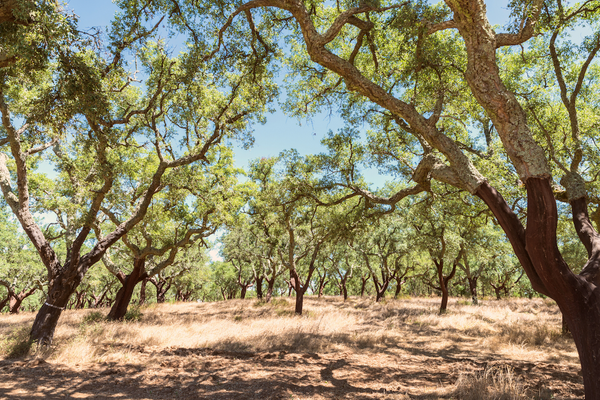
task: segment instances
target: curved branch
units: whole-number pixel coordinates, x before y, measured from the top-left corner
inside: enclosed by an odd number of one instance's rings
[[[518,45],[525,42],[535,35],[535,25],[537,24],[544,0],[536,0],[532,6],[532,10],[531,15],[525,20],[521,22],[521,26],[518,33],[514,34],[502,33],[496,35],[496,49],[505,46]]]

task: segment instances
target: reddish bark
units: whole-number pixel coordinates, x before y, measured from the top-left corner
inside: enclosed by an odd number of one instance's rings
[[[414,267],[408,266],[407,267],[400,275],[400,272],[397,272],[395,276],[394,275],[394,279],[396,282],[396,288],[394,297],[397,299],[399,298],[403,285],[406,281],[405,277],[406,278],[409,272],[413,270]],[[399,266],[400,268],[400,261],[399,257],[396,261],[396,271],[399,271],[400,271]]]
[[[102,295],[97,296],[96,294],[92,294],[91,296],[94,302],[90,302],[90,307],[92,308],[96,308],[101,307],[103,303],[106,299],[109,291],[110,291],[112,285],[111,284],[107,284],[104,288],[101,294]],[[107,303],[110,304],[110,302]]]
[[[247,280],[243,280],[242,277],[242,273],[241,266],[238,270],[238,276],[237,283],[240,288],[241,291],[240,296],[241,299],[245,299],[246,294],[248,288],[253,286],[254,284],[253,279],[254,281],[254,277],[252,277]]]
[[[17,294],[9,290],[9,295],[7,300],[9,301],[9,311],[11,314],[15,314],[19,313],[22,302],[28,297],[32,295],[37,291],[37,287],[27,289],[23,289],[20,293]],[[0,311],[2,309],[3,305],[0,307]]]
[[[70,297],[81,281],[84,275],[70,268],[50,276],[47,299],[38,312],[34,321],[30,335],[31,339],[38,342],[41,346],[51,344],[54,332],[60,316],[62,312],[66,307]]]
[[[323,292],[325,287],[329,282],[329,280],[326,271],[323,271],[323,275],[321,275],[318,271],[317,273],[318,277],[317,282],[317,288],[318,298],[320,298],[323,296]]]
[[[138,304],[140,305],[144,305],[146,301],[146,289],[147,283],[149,279],[148,276],[141,281],[140,291],[139,302]]]
[[[258,300],[263,300],[263,290],[262,286],[264,278],[265,277],[261,277],[257,276],[255,279],[255,285],[257,297]]]
[[[396,289],[395,291],[394,298],[398,299],[400,295],[402,288],[402,287],[405,282],[406,281],[402,279],[397,277],[395,278],[396,282]]]
[[[371,277],[371,274],[369,273],[361,275],[361,285],[360,296],[363,298],[366,290],[366,286],[368,281]]]
[[[347,281],[350,277],[351,278],[352,274],[352,270],[348,268],[343,274],[339,269],[338,271],[340,282],[339,284],[343,298],[344,301],[348,300]]]
[[[267,285],[267,290],[265,298],[265,302],[270,302],[273,294],[274,287],[275,281],[275,277],[274,277],[270,279],[266,279]]]
[[[449,294],[448,288],[450,280],[454,277],[457,266],[457,262],[453,263],[453,267],[450,273],[445,277],[443,273],[444,263],[444,259],[437,261],[438,260],[433,260],[436,265],[439,285],[440,285],[438,289],[442,292],[442,299],[440,307],[440,313],[446,313]]]
[[[472,297],[472,301],[474,305],[478,305],[478,294],[477,290],[478,276],[474,276],[474,277],[467,278],[470,292]]]
[[[376,302],[381,301],[384,297],[389,284],[395,275],[395,273],[389,270],[387,263],[387,256],[382,256],[380,260],[382,264],[380,268],[381,277],[375,273],[371,265],[368,254],[363,252],[363,257],[368,268],[371,272],[371,276],[373,280],[376,292]],[[366,281],[365,279],[363,282],[363,291],[364,289],[364,285]]]
[[[508,237],[535,290],[547,295],[556,301],[572,334],[579,353],[587,400],[600,399],[600,382],[597,378],[600,374],[600,348],[597,344],[600,336],[600,288],[592,282],[597,280],[598,235],[589,222],[585,198],[572,201],[574,223],[577,231],[588,252],[590,259],[579,276],[571,272],[557,248],[556,231],[558,217],[555,199],[549,179],[543,178],[530,178],[526,181],[528,206],[527,230],[524,230],[518,219],[500,195],[488,184],[482,185],[476,194],[485,201],[495,215]]]
[[[71,307],[77,309],[83,309],[85,306],[85,299],[87,294],[86,290],[82,290],[78,292],[76,290],[75,295],[75,299],[72,304]]]
[[[166,294],[170,288],[172,284],[171,285],[171,280],[158,280],[154,277],[150,279],[150,282],[154,285],[156,289],[157,303],[164,303]]]
[[[129,304],[133,295],[135,287],[138,283],[144,280],[147,276],[145,272],[145,258],[136,258],[134,261],[134,267],[131,273],[125,277],[119,277],[122,283],[122,286],[117,293],[114,303],[107,317],[110,320],[120,320],[125,316]]]

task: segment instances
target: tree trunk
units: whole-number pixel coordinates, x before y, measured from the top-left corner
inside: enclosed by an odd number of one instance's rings
[[[62,312],[66,307],[72,294],[75,292],[83,277],[83,273],[74,269],[60,271],[53,275],[49,276],[48,291],[47,299],[38,312],[34,321],[30,335],[30,339],[42,346],[51,345],[58,320]]]
[[[477,283],[478,278],[468,278],[469,287],[472,298],[472,301],[473,305],[478,305]]]
[[[501,300],[501,290],[502,288],[498,286],[499,287],[495,286],[492,285],[493,288],[495,292],[496,298],[496,300]]]
[[[344,302],[348,299],[348,295],[346,283],[346,279],[341,279],[340,282],[340,284],[342,292]]]
[[[20,293],[15,295],[12,291],[9,290],[9,294],[7,299],[9,302],[9,310],[11,314],[17,314],[20,310],[21,305],[24,300],[25,299],[33,294],[37,289],[37,287],[34,287],[28,290],[24,288]],[[0,307],[0,311],[4,307],[4,303]]]
[[[446,312],[447,310],[448,298],[449,296],[448,291],[446,287],[442,286],[442,298],[440,308],[440,314],[442,314]]]
[[[389,281],[384,282],[380,285],[376,280],[375,282],[376,296],[376,302],[380,302],[385,296],[386,291],[389,285]]]
[[[302,315],[303,309],[303,299],[305,290],[298,290],[297,288],[296,292],[295,303],[295,314],[300,315]]]
[[[94,302],[92,307],[95,308],[101,307],[103,302],[107,296],[108,292],[110,291],[110,287],[106,287],[106,288],[102,294],[102,295],[98,297],[94,297]]]
[[[564,261],[556,244],[557,209],[549,178],[529,178],[526,182],[528,201],[527,230],[523,229],[518,218],[495,189],[485,183],[476,193],[492,210],[510,241],[535,290],[552,298],[557,302],[571,332],[579,354],[585,391],[585,400],[600,400],[600,348],[597,344],[600,340],[600,287],[587,281],[584,277],[573,274]],[[592,271],[598,266],[597,253],[598,238],[587,217],[587,205],[584,197],[571,202],[575,227],[582,242],[587,248],[590,259],[584,268],[589,266]]]
[[[164,303],[165,301],[165,297],[167,292],[170,288],[172,283],[168,283],[165,279],[165,281],[158,281],[154,278],[153,278],[149,280],[156,287],[156,291],[157,303]],[[225,299],[225,295],[223,294],[224,299]]]
[[[127,275],[123,284],[117,293],[115,301],[107,317],[107,319],[115,321],[120,320],[125,316],[129,304],[133,295],[136,284],[144,279],[145,267],[145,258],[139,259],[135,258],[134,261],[134,267],[131,273]]]
[[[570,331],[565,318],[563,314],[562,316],[562,325],[561,334],[564,336],[570,336]]]
[[[138,305],[139,303],[140,306],[145,304],[146,300],[146,286],[149,278],[146,278],[141,281],[140,294],[139,301]]]
[[[76,291],[76,299],[74,308],[77,309],[83,309],[85,306],[85,300],[86,292],[87,291],[83,290],[82,291],[78,293]]]
[[[450,280],[454,277],[456,271],[458,259],[454,261],[452,272],[447,276],[443,276],[444,260],[442,259],[438,261],[433,260],[436,265],[439,285],[440,285],[438,289],[442,292],[442,299],[440,307],[440,314],[446,313],[447,308],[449,293],[448,288]]]
[[[48,294],[48,298],[37,313],[30,335],[30,338],[41,346],[50,345],[53,339],[53,335],[59,318],[62,312],[65,308],[75,288],[69,290],[68,285],[64,290],[60,290],[65,286],[57,284],[51,286]],[[63,284],[64,278],[61,282]]]
[[[263,298],[263,291],[262,286],[264,278],[262,277],[258,278],[258,276],[255,281],[256,287],[257,300],[262,300]]]
[[[9,310],[10,314],[18,314],[20,310],[20,309],[23,299],[19,298],[19,296],[10,296],[9,301]]]
[[[308,287],[308,280],[303,288],[299,277],[295,271],[291,272],[292,277],[290,279],[290,285],[294,288],[296,293],[295,300],[295,314],[302,315],[303,309],[303,299],[305,292]],[[309,274],[309,281],[310,279],[310,272]]]
[[[246,294],[248,286],[244,285],[240,285],[241,289],[240,299],[245,299]]]
[[[363,297],[365,294],[365,290],[367,286],[367,282],[369,281],[370,275],[369,276],[368,274],[366,278],[361,276],[362,284],[361,282],[360,289],[360,297]]]
[[[397,282],[394,298],[397,299],[398,299],[402,288],[402,281],[401,283],[398,279]]]
[[[265,302],[268,303],[271,301],[272,296],[274,288],[275,278],[270,279],[272,280],[267,280],[268,288],[267,286],[267,291],[265,299]]]
[[[320,280],[319,283],[318,294],[318,298],[322,298],[323,294],[324,288],[329,282],[328,280]]]

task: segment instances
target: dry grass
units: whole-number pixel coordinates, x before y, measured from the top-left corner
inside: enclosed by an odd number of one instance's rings
[[[56,332],[54,344],[46,360],[73,368],[83,365],[101,363],[138,365],[143,366],[159,362],[165,353],[177,349],[202,349],[243,354],[342,354],[365,358],[370,363],[391,363],[395,365],[441,359],[448,363],[469,362],[474,373],[460,375],[453,366],[447,367],[448,383],[406,389],[420,392],[421,398],[498,399],[522,399],[523,386],[510,370],[482,369],[489,360],[507,360],[511,362],[548,363],[577,366],[578,360],[576,350],[571,340],[560,336],[561,316],[554,302],[535,299],[488,300],[479,306],[466,305],[461,299],[451,299],[448,314],[438,315],[439,298],[391,300],[378,304],[368,299],[352,298],[344,304],[338,296],[319,299],[308,297],[305,301],[305,315],[295,317],[293,299],[277,298],[270,305],[248,299],[214,303],[188,303],[152,305],[141,310],[143,315],[139,321],[115,322],[100,321],[96,310],[65,311]],[[25,330],[32,322],[35,314],[25,313],[18,316],[0,315],[0,353],[0,358],[13,357]],[[467,388],[482,386],[488,387],[489,397],[468,397]],[[384,398],[405,398],[402,392]],[[503,397],[495,394],[511,391],[517,393]]]
[[[456,391],[455,393],[459,400],[521,400],[525,398],[524,394],[525,390],[521,381],[510,367],[504,366],[495,366],[486,369],[482,372],[461,375],[456,384]]]

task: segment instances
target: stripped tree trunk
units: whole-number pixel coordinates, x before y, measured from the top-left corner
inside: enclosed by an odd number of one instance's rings
[[[125,316],[136,286],[138,282],[143,281],[147,276],[145,272],[145,258],[136,258],[134,261],[134,267],[131,273],[122,279],[122,285],[117,294],[113,305],[107,317],[108,319],[113,321],[120,320]]]

